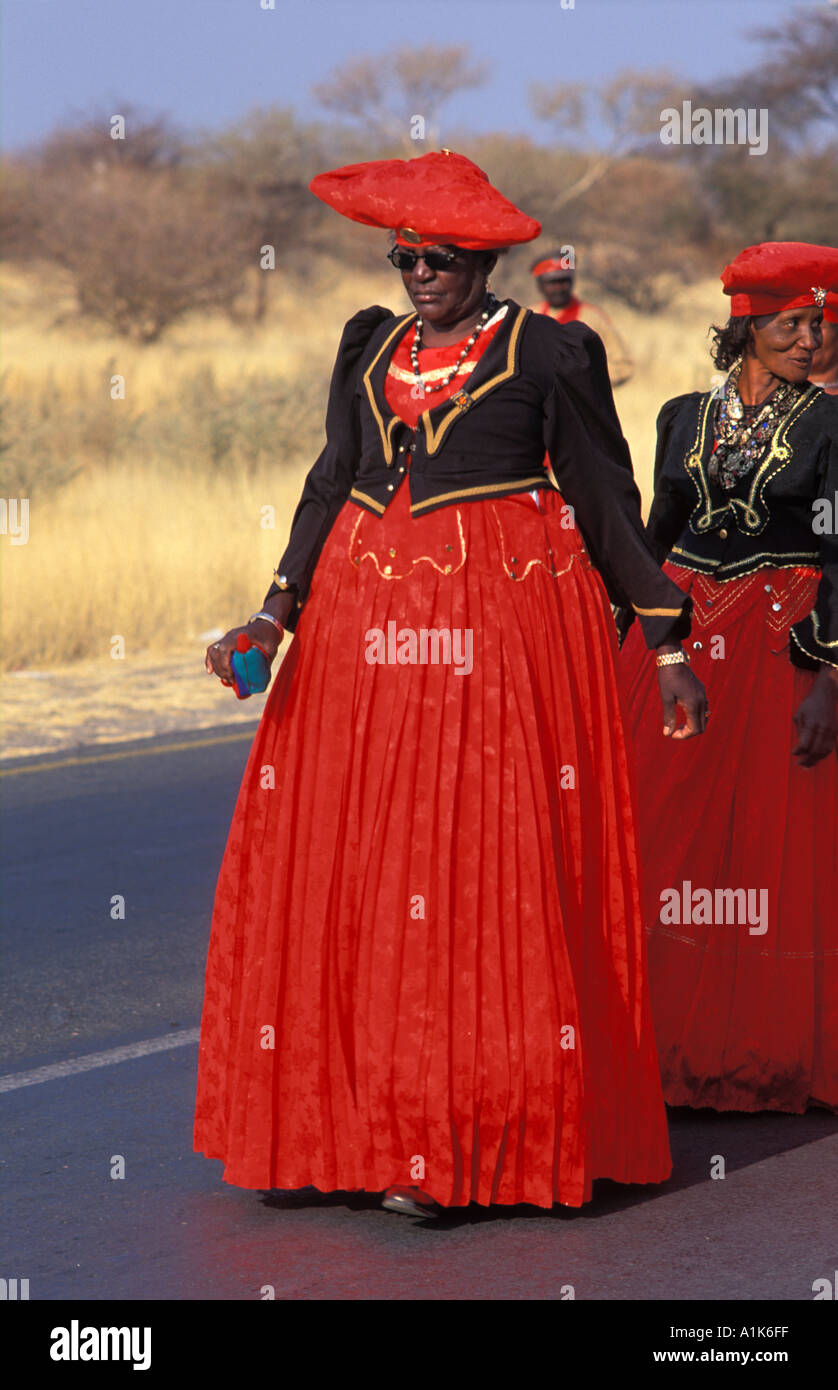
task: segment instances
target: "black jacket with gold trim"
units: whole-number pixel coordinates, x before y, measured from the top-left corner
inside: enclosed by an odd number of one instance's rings
[[[346,500],[381,516],[403,482],[409,486],[411,514],[420,516],[436,508],[538,488],[557,488],[573,508],[582,538],[614,604],[629,605],[639,615],[649,647],[688,635],[691,602],[656,565],[645,537],[629,451],[615,411],[604,349],[598,336],[581,322],[563,325],[507,299],[507,314],[468,379],[467,388],[424,412],[414,432],[392,412],[385,398],[385,379],[392,351],[414,322],[415,313],[398,316],[378,305],[359,312],[344,327],[332,378],[326,417],[326,446],[309,473],[292,524],[289,542],[266,598],[286,589],[295,589],[297,602],[287,624],[293,630],[325,540]],[[543,464],[548,453],[555,481]]]
[[[763,567],[814,566],[823,571],[812,613],[791,627],[790,657],[794,664],[814,669],[821,661],[838,667],[838,399],[811,385],[776,429],[763,460],[727,492],[709,477],[707,466],[713,451],[717,393],[695,392],[672,399],[663,406],[658,416],[654,498],[646,528],[656,556],[724,582]]]

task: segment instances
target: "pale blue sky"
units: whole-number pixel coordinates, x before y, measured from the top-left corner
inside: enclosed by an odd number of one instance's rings
[[[745,37],[750,29],[786,18],[801,6],[801,0],[576,0],[573,10],[563,10],[561,0],[276,0],[275,10],[262,10],[260,0],[2,0],[2,140],[6,148],[17,148],[69,120],[129,103],[155,113],[165,111],[186,129],[226,125],[255,105],[290,105],[307,118],[320,115],[309,89],[346,57],[379,53],[397,45],[466,42],[492,69],[487,86],[453,100],[445,113],[447,125],[475,130],[540,131],[528,108],[527,87],[533,80],[597,80],[623,68],[668,68],[696,81],[734,72],[752,59],[754,47]]]

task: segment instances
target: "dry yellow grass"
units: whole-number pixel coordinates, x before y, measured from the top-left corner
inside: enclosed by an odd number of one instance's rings
[[[134,345],[73,315],[74,296],[66,277],[48,266],[36,276],[4,266],[0,270],[0,292],[4,313],[4,364],[12,390],[27,390],[50,373],[79,372],[87,379],[100,381],[105,367],[111,360],[132,385],[132,393],[147,406],[159,390],[169,388],[173,377],[209,365],[222,382],[257,373],[273,376],[296,376],[309,360],[333,359],[341,326],[350,315],[367,303],[388,302],[393,296],[395,271],[372,276],[354,272],[349,278],[332,265],[313,262],[311,287],[302,297],[297,283],[274,271],[269,311],[262,325],[232,324],[225,316],[203,314],[176,323],[159,342],[148,346]]]
[[[324,264],[306,296],[277,277],[265,323],[241,328],[210,316],[180,324],[159,344],[137,348],[66,317],[71,301],[67,284],[3,271],[6,328],[3,365],[12,416],[18,408],[32,439],[18,438],[16,447],[34,468],[28,544],[15,546],[2,536],[2,658],[6,669],[42,667],[85,657],[107,656],[114,635],[126,639],[126,657],[194,640],[204,631],[240,622],[260,603],[282,550],[304,475],[316,453],[329,372],[342,324],[358,308],[376,301],[400,310],[407,304],[394,275],[342,275]],[[689,288],[666,313],[650,319],[599,298],[629,342],[637,364],[635,377],[615,395],[647,504],[656,413],[664,400],[681,391],[707,388],[712,372],[705,339],[709,322],[724,317],[724,301],[714,281]],[[266,385],[283,393],[284,422],[265,444],[258,435],[219,441],[202,429],[224,391],[239,392],[238,409]],[[111,402],[107,385],[114,372],[126,378],[126,400]],[[79,470],[69,481],[59,481],[63,461]],[[265,507],[274,508],[275,529],[264,526]],[[180,399],[194,413],[179,420]],[[503,295],[503,277],[496,271],[493,286]]]

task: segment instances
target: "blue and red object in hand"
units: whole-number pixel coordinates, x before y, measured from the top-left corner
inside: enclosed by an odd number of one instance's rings
[[[249,639],[244,633],[240,633],[236,640],[236,649],[231,656],[231,667],[234,678],[233,688],[238,699],[245,699],[256,693],[261,693],[267,688],[270,678],[270,657],[263,647]]]

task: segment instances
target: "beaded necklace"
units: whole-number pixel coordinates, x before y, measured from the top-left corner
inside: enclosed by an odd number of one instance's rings
[[[489,319],[501,304],[490,290],[488,297],[487,306],[481,315],[480,321],[466,343],[453,367],[439,383],[431,383],[423,378],[419,365],[418,353],[422,343],[422,335],[423,321],[420,316],[416,319],[410,355],[414,374],[424,393],[429,393],[445,389],[458,373],[460,367],[486,326]]]
[[[709,477],[726,491],[730,491],[764,456],[777,427],[808,388],[808,383],[782,382],[759,407],[745,408],[738,389],[742,366],[741,358],[730,372],[718,403],[714,427],[715,445],[708,467]]]

